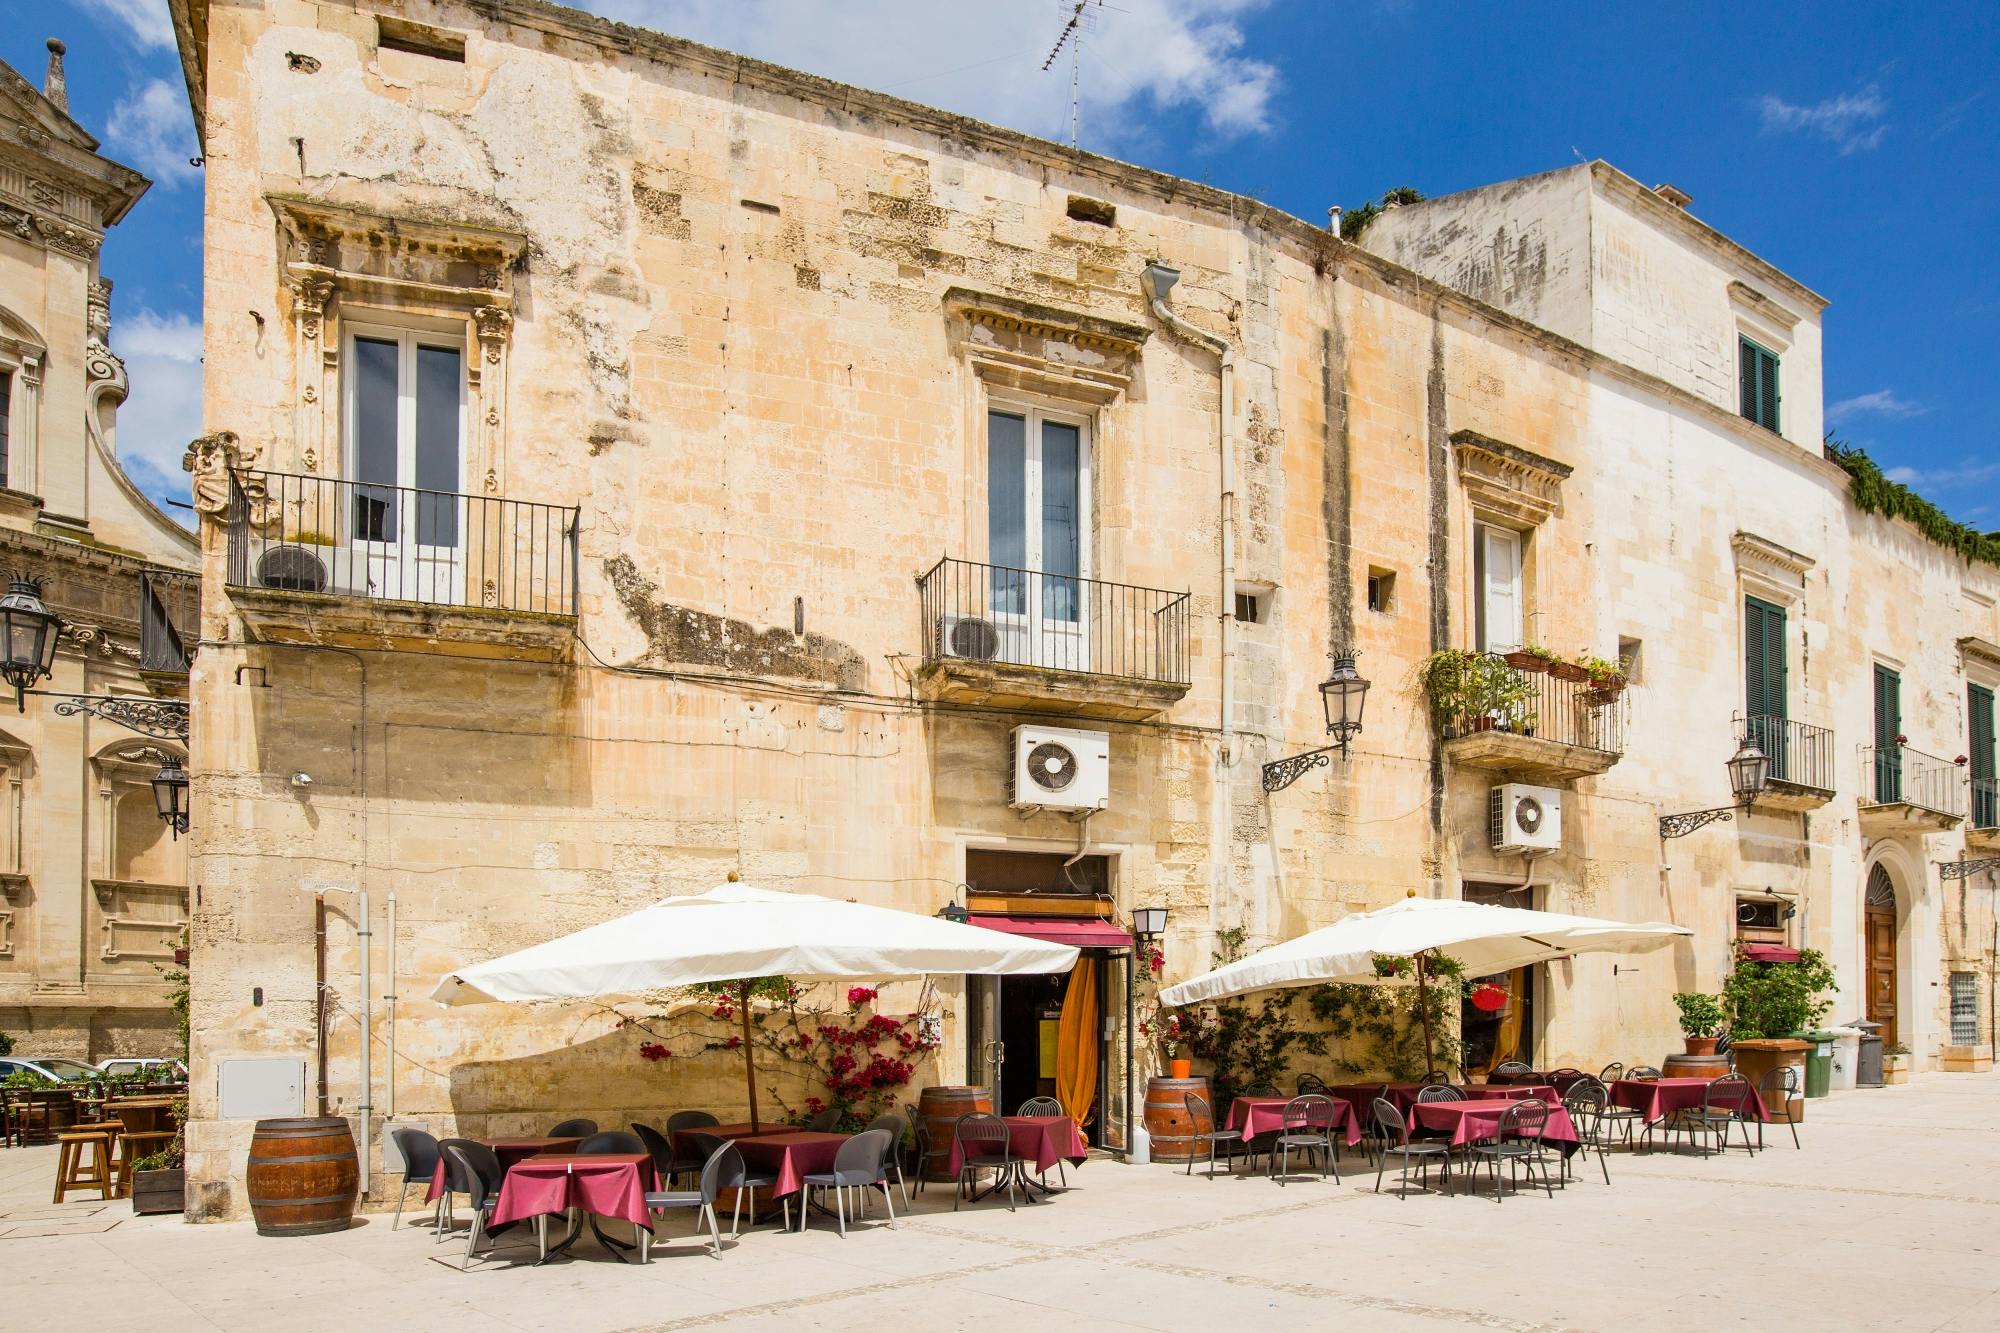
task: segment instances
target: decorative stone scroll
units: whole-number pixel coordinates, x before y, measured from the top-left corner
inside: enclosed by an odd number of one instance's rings
[[[995,383],[1095,404],[1112,402],[1130,385],[1132,364],[1150,333],[1147,329],[1061,308],[954,286],[945,293],[944,306],[955,322],[954,342],[979,376]]]
[[[1574,471],[1571,466],[1471,430],[1461,429],[1449,435],[1455,449],[1460,481],[1476,508],[1533,527],[1561,513],[1561,485]]]
[[[183,469],[191,474],[192,503],[199,513],[220,522],[228,513],[232,495],[232,473],[245,472],[236,479],[236,485],[246,501],[249,521],[260,529],[268,529],[277,518],[276,507],[269,497],[261,478],[245,470],[256,470],[261,460],[261,447],[253,443],[246,444],[234,432],[225,430],[196,438],[183,456]]]

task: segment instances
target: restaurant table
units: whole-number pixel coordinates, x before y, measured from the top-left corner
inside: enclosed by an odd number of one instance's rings
[[[1675,1112],[1702,1109],[1711,1080],[1697,1077],[1664,1077],[1656,1080],[1618,1080],[1609,1086],[1609,1100],[1611,1104],[1638,1111],[1649,1126]],[[1767,1121],[1771,1118],[1754,1085],[1748,1085],[1745,1101],[1754,1120]]]
[[[1237,1096],[1232,1103],[1227,1122],[1228,1128],[1239,1132],[1246,1142],[1261,1135],[1281,1133],[1284,1128],[1283,1112],[1286,1106],[1295,1099],[1281,1096]],[[1334,1109],[1332,1129],[1339,1130],[1348,1146],[1357,1146],[1361,1140],[1361,1118],[1349,1101],[1329,1094],[1305,1095],[1328,1095]]]
[[[1435,1133],[1453,1148],[1497,1138],[1502,1117],[1519,1104],[1518,1100],[1491,1099],[1421,1103],[1415,1107],[1413,1114],[1416,1124]],[[1582,1146],[1567,1112],[1559,1103],[1549,1105],[1547,1121],[1539,1137],[1562,1152],[1565,1157],[1573,1154]]]
[[[1054,1193],[1053,1188],[1029,1178],[1023,1169],[1031,1164],[1038,1173],[1044,1173],[1062,1160],[1079,1165],[1087,1160],[1088,1149],[1072,1117],[1065,1115],[1041,1116],[1017,1116],[1001,1117],[1009,1129],[1009,1150],[1016,1163],[1016,1177],[1031,1194],[1036,1189]],[[947,1170],[955,1179],[960,1172],[962,1156],[959,1143],[954,1136],[947,1157]],[[1003,1179],[992,1188],[1005,1184]]]
[[[635,1227],[650,1230],[651,1222],[644,1198],[654,1181],[653,1162],[648,1154],[602,1154],[544,1153],[514,1163],[506,1173],[488,1225],[495,1229],[523,1220],[575,1209],[587,1219],[591,1230],[620,1262],[627,1262],[621,1251],[633,1246],[605,1235],[596,1223],[599,1216],[626,1220]],[[583,1230],[576,1225],[562,1241],[547,1251],[540,1262],[568,1250]]]
[[[583,1141],[578,1137],[501,1137],[475,1141],[493,1150],[500,1160],[504,1170],[525,1159],[544,1152],[568,1152]],[[434,1202],[445,1193],[447,1175],[444,1157],[441,1152],[426,1197],[426,1203]]]
[[[1322,1089],[1323,1093],[1347,1104],[1365,1124],[1372,1116],[1373,1102],[1376,1097],[1385,1097],[1393,1103],[1401,1114],[1407,1116],[1416,1102],[1417,1095],[1424,1084],[1412,1082],[1393,1082],[1331,1086]]]
[[[1569,1086],[1587,1076],[1580,1073],[1569,1073],[1558,1079],[1552,1078],[1550,1071],[1535,1071],[1500,1073],[1496,1071],[1485,1075],[1485,1082],[1490,1085],[1550,1085],[1560,1092],[1567,1092]]]
[[[801,1191],[805,1175],[832,1171],[839,1149],[851,1136],[845,1134],[769,1127],[755,1134],[746,1133],[733,1139],[746,1168],[754,1172],[768,1172],[778,1177],[774,1186],[752,1190],[744,1208],[756,1220],[767,1216],[772,1202]],[[734,1209],[733,1191],[723,1191],[722,1202]],[[806,1209],[802,1205],[796,1229],[804,1230]]]
[[[1454,1086],[1470,1100],[1522,1100],[1538,1097],[1551,1103],[1562,1101],[1560,1093],[1552,1084],[1518,1084],[1486,1085],[1467,1084]]]

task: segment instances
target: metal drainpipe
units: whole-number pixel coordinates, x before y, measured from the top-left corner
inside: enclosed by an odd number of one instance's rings
[[[360,1117],[359,1154],[359,1195],[365,1199],[370,1193],[371,1120],[373,1109],[371,1062],[372,1027],[371,978],[372,930],[370,924],[369,896],[365,889],[357,891],[359,918],[358,942],[360,950],[360,1020],[361,1030],[359,1051]]]
[[[386,971],[385,1012],[386,1040],[386,1099],[385,1120],[393,1120],[396,1113],[396,1004],[397,1000],[396,933],[397,895],[392,889],[387,896],[386,913],[387,936],[385,965]]]

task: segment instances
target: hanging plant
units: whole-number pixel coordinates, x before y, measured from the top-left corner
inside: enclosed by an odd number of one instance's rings
[[[1470,996],[1470,1000],[1474,1007],[1483,1012],[1494,1013],[1505,1008],[1509,1000],[1508,992],[1501,986],[1491,983],[1485,983],[1475,987]]]

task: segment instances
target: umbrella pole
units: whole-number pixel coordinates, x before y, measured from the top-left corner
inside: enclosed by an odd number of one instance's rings
[[[750,1009],[750,981],[746,979],[740,983],[740,1012],[750,1118],[754,1133],[761,1130],[757,1098]]]
[[[1425,1072],[1426,1078],[1434,1065],[1432,1028],[1428,1005],[1427,972],[1427,952],[1420,952],[1416,955],[1419,1008],[1419,1012],[1423,1030],[1425,1049]]]

